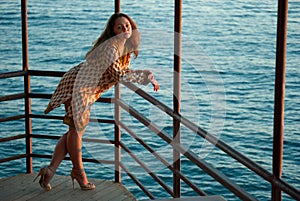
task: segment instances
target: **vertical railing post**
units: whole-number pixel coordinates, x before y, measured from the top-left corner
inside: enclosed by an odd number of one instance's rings
[[[115,182],[120,183],[121,181],[121,170],[120,166],[121,158],[121,152],[120,145],[121,139],[120,120],[121,116],[119,102],[121,96],[120,93],[120,84],[116,84],[115,87],[114,93],[115,93],[115,115],[115,129],[114,127],[115,133],[115,140],[114,138],[115,144]],[[120,0],[115,0],[115,13],[121,12],[120,11]]]
[[[276,58],[276,67],[275,84],[274,111],[273,150],[273,176],[276,178],[281,178],[282,170],[283,143],[284,129],[284,108],[285,86],[285,77],[286,71],[285,67],[286,61],[286,40],[287,32],[288,10],[288,0],[278,0],[277,33]],[[272,185],[272,201],[282,201],[282,192],[280,188],[276,187],[274,183]]]
[[[114,94],[115,92],[115,115],[114,113],[115,119],[115,129],[114,127],[115,133],[115,140],[114,138],[115,144],[115,182],[120,183],[121,181],[121,170],[120,166],[121,158],[121,152],[120,145],[121,139],[120,120],[120,109],[119,102],[118,102],[120,99],[120,84],[116,84],[115,87]]]
[[[120,0],[115,0],[115,13],[119,13],[121,9],[121,5]]]
[[[178,114],[180,113],[181,87],[181,51],[181,47],[182,19],[182,0],[175,0],[175,8],[174,31],[174,67],[173,90],[173,104],[174,112]],[[175,147],[178,144],[180,144],[180,121],[178,120],[173,119],[173,142]],[[179,198],[181,194],[180,190],[181,186],[180,181],[180,176],[175,173],[173,175],[173,186],[174,196],[175,198]],[[176,171],[180,171],[181,169],[180,152],[176,151],[178,150],[173,149],[173,164],[174,168]]]
[[[25,124],[26,146],[26,172],[31,174],[32,170],[32,160],[31,156],[32,150],[32,140],[30,136],[32,132],[32,124],[30,116],[31,112],[31,103],[30,99],[28,95],[30,92],[30,77],[27,73],[24,77],[24,93],[26,94],[25,101]],[[21,5],[22,27],[22,65],[23,71],[27,71],[29,69],[28,58],[28,29],[27,8],[27,4],[26,0],[21,0]]]

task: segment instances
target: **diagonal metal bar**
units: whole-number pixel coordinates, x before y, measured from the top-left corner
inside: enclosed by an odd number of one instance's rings
[[[152,154],[160,161],[169,169],[174,173],[180,176],[181,179],[188,185],[197,193],[202,196],[208,195],[206,193],[201,190],[192,182],[185,176],[179,171],[174,169],[174,167],[169,163],[161,156],[152,149],[149,145],[136,135],[135,135],[133,131],[127,127],[124,123],[120,123],[121,127],[123,128],[135,139]]]
[[[160,184],[160,186],[162,186],[170,195],[174,197],[174,193],[173,192],[165,182],[163,181],[147,167],[147,165],[138,158],[125,144],[121,142],[121,147],[136,161],[150,176]]]
[[[190,150],[186,148],[182,145],[177,143],[174,143],[172,138],[170,138],[166,132],[162,131],[159,128],[156,124],[152,122],[141,114],[138,111],[131,107],[127,105],[124,101],[120,100],[117,100],[122,108],[129,113],[146,126],[150,129],[174,148],[175,149],[189,159],[208,174],[236,195],[243,200],[247,200],[252,201],[257,199],[251,195],[246,191],[232,181],[228,178],[221,172],[216,169],[200,158]]]

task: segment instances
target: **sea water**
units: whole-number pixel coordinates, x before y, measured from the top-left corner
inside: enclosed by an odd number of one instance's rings
[[[276,45],[277,0],[258,1],[242,0],[233,1],[185,0],[182,7],[182,36],[181,113],[190,120],[211,133],[269,171],[272,172],[272,154],[275,69]],[[87,1],[76,0],[72,1],[62,0],[44,1],[28,0],[29,70],[43,70],[66,71],[83,60],[86,53],[105,27],[109,17],[114,11],[114,2],[93,0]],[[173,108],[173,37],[178,35],[174,30],[174,2],[170,0],[163,1],[151,0],[142,1],[123,1],[121,7],[121,11],[130,15],[136,22],[141,33],[140,56],[130,64],[132,69],[151,69],[161,86],[160,91],[154,93],[151,86],[139,86],[144,90],[168,106]],[[297,188],[300,188],[300,125],[300,69],[300,2],[296,0],[289,0],[286,70],[285,117],[283,168],[282,178]],[[270,200],[271,186],[246,168],[182,126],[181,135],[183,145],[227,176],[259,200]],[[0,6],[0,73],[22,70],[21,17],[20,1],[1,1]],[[122,86],[122,97],[126,102],[144,115],[168,134],[172,136],[172,119],[128,89]],[[209,195],[222,195],[228,200],[239,200],[238,198],[182,156],[182,171],[196,184]],[[172,150],[169,145],[132,117],[122,111],[121,118],[124,123],[170,163],[172,162]],[[149,166],[150,170],[171,186],[172,184],[171,172],[147,152],[122,129],[122,138],[130,149]],[[170,196],[141,168],[123,151],[122,161],[153,194],[157,199]],[[68,129],[61,121],[33,119],[33,133],[60,136]],[[101,160],[112,160],[113,147],[109,145],[102,145],[90,143],[84,143],[83,153],[85,157],[91,157]],[[53,93],[60,78],[45,77],[31,77],[31,92],[36,93]],[[84,137],[113,140],[113,124],[91,124],[90,124]],[[87,176],[102,179],[113,179],[114,171],[112,165],[85,163]],[[24,139],[2,143],[0,150],[1,158],[25,153]],[[25,172],[25,159],[8,162],[0,165],[0,177],[7,177]],[[23,93],[23,78],[1,79],[1,95]],[[24,113],[24,100],[0,103],[1,117],[15,116]],[[24,134],[24,121],[1,123],[1,137]],[[56,142],[52,140],[33,139],[33,153],[51,154]],[[92,117],[111,119],[113,115],[113,106],[109,104],[96,104],[92,110]],[[147,199],[146,195],[123,173],[123,182],[132,193],[140,200]],[[49,100],[39,99],[32,99],[32,110],[33,114],[42,114]],[[68,176],[71,166],[70,161],[64,161],[56,173]],[[49,159],[39,159],[33,158],[34,171],[49,163]],[[195,195],[186,185],[182,183],[182,197]],[[63,106],[53,111],[52,115],[64,115]],[[114,92],[112,88],[102,97],[112,97]],[[284,200],[293,200],[284,194]]]

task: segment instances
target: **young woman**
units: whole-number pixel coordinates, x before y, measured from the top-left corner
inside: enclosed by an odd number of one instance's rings
[[[88,182],[84,169],[82,161],[82,154],[81,150],[82,146],[82,137],[89,121],[91,105],[106,91],[118,82],[134,82],[145,85],[149,83],[153,83],[154,91],[158,91],[160,87],[150,70],[129,70],[131,54],[134,54],[135,58],[138,56],[138,48],[140,37],[136,24],[129,16],[123,13],[115,13],[110,18],[105,29],[86,56],[85,61],[69,70],[62,78],[49,103],[45,113],[47,113],[63,104],[65,105],[66,114],[63,122],[69,126],[68,132],[62,136],[55,147],[51,162],[48,167],[41,168],[36,178],[40,176],[39,185],[47,191],[51,190],[50,182],[60,164],[68,152],[73,166],[71,173],[71,177],[74,189],[74,178],[83,190],[95,189],[95,185]]]

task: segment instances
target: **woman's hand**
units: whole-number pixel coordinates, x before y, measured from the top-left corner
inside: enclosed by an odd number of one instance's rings
[[[160,87],[159,83],[158,83],[154,77],[153,73],[150,71],[149,72],[148,78],[154,87],[154,91],[158,91]]]
[[[160,85],[156,82],[157,83],[153,83],[154,89],[154,91],[158,91],[160,87]]]

